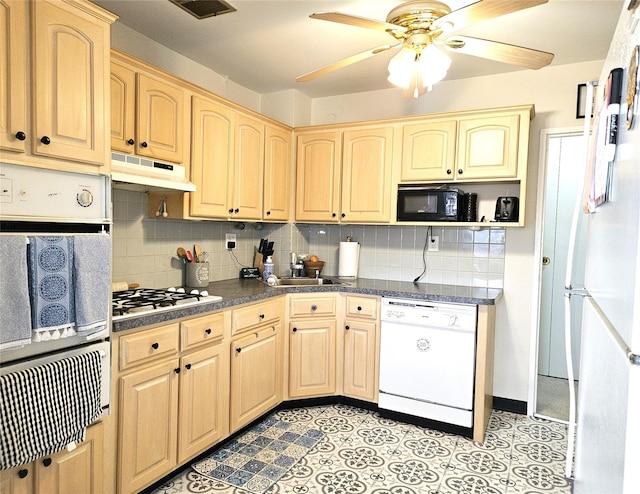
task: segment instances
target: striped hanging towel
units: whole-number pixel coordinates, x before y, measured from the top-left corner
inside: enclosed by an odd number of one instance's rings
[[[34,236],[29,238],[28,259],[30,296],[32,313],[33,341],[36,342],[62,338],[75,335],[74,285],[73,274],[73,244],[74,238],[70,236]]]
[[[101,415],[101,355],[99,350],[0,376],[0,461],[0,469],[7,469],[30,462],[40,457],[60,451],[73,442],[80,442],[84,440],[86,428]]]

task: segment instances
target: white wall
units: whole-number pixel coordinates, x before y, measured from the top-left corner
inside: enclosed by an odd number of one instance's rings
[[[530,359],[531,323],[537,309],[530,304],[538,287],[534,287],[534,272],[540,268],[533,264],[535,236],[535,221],[540,133],[541,129],[567,127],[581,125],[582,120],[575,119],[577,85],[599,77],[603,61],[556,66],[552,66],[536,71],[519,71],[493,76],[439,83],[431,92],[416,100],[402,98],[402,92],[395,89],[314,99],[312,107],[312,124],[355,121],[442,112],[528,104],[535,104],[536,114],[531,126],[529,153],[526,228],[507,229],[504,274],[504,295],[497,305],[496,352],[494,392],[495,396],[527,401]]]

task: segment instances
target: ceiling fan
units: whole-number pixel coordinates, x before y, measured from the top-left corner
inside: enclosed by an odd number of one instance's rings
[[[312,18],[386,32],[399,41],[391,45],[382,45],[351,56],[296,78],[296,82],[305,82],[392,49],[402,47],[389,63],[389,81],[395,85],[404,88],[407,96],[417,97],[427,91],[431,90],[431,86],[445,77],[451,61],[438,47],[443,47],[447,50],[515,65],[531,69],[538,69],[551,63],[554,54],[509,44],[461,35],[446,36],[451,32],[490,19],[546,3],[549,0],[480,0],[454,11],[445,3],[437,1],[411,0],[396,7],[389,12],[384,22],[337,12],[313,13]]]

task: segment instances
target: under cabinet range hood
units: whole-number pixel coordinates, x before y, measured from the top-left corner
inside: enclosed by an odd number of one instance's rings
[[[113,187],[134,190],[144,190],[159,189],[192,192],[196,190],[195,184],[191,183],[186,176],[186,168],[180,165],[152,160],[132,155],[112,152],[111,169]]]

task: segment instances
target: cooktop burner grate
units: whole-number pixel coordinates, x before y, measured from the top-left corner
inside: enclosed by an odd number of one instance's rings
[[[143,289],[134,289],[113,293],[112,304],[112,316],[119,316],[135,312],[144,312],[153,310],[164,307],[170,307],[201,300],[202,295],[194,293],[186,293],[157,289]]]

